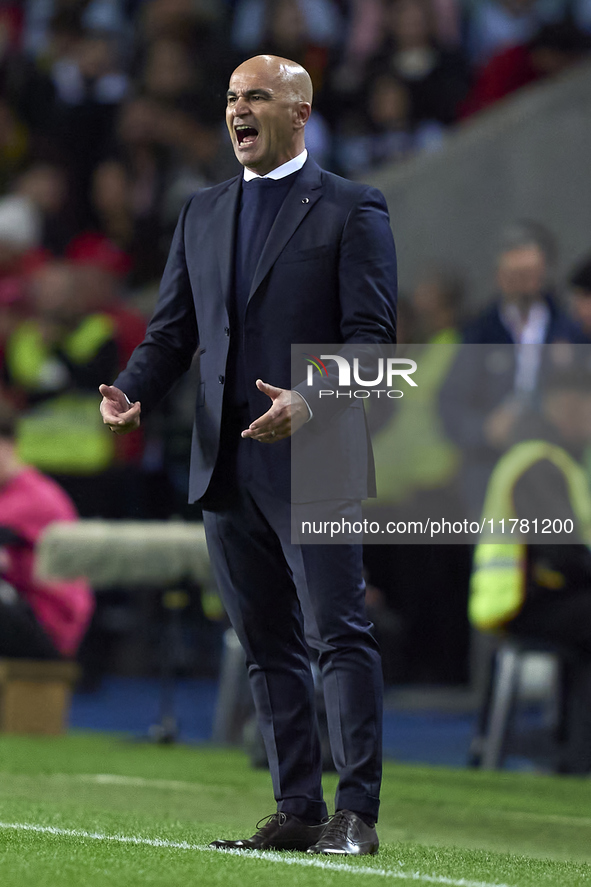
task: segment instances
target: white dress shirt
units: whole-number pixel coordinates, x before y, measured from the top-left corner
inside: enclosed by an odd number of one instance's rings
[[[307,160],[308,153],[306,148],[301,153],[265,175],[261,178],[268,178],[278,180],[287,176],[301,169]],[[255,171],[244,167],[243,177],[245,181],[250,181],[255,178],[260,177]]]

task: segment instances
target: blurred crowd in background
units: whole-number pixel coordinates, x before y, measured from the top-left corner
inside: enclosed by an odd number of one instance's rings
[[[112,381],[144,335],[178,214],[189,194],[236,174],[238,169],[225,128],[224,105],[229,73],[244,59],[264,51],[294,59],[309,70],[315,87],[314,111],[306,133],[309,152],[322,166],[342,175],[361,177],[371,169],[441,147],[447,130],[535,80],[556,75],[591,52],[591,0],[28,0],[21,2],[0,1],[0,395],[18,410],[18,451],[23,460],[55,478],[70,495],[82,517],[199,519],[199,511],[186,505],[194,384],[188,377],[136,435],[120,438],[105,432],[98,411],[98,384]],[[433,268],[401,299],[400,334],[401,342],[460,342],[472,306],[462,275],[455,269]],[[470,562],[455,553],[448,564],[449,586],[463,589],[452,608],[431,607],[430,658],[386,661],[392,679],[465,680],[467,664],[466,588]],[[397,552],[394,564],[374,554],[372,582],[389,575],[371,599],[378,608],[393,574],[398,577],[397,591],[391,590],[390,612],[412,611],[401,619],[380,616],[393,638],[417,617],[417,631],[430,631],[414,611],[426,603],[413,591],[426,561]],[[573,271],[570,310],[581,342],[591,336],[591,269],[585,263]],[[552,288],[552,250],[541,249],[543,268],[536,279],[540,294]],[[115,595],[110,617],[103,603],[103,629],[127,625]],[[442,618],[457,641],[451,654]],[[491,279],[491,294],[503,283]]]
[[[62,254],[73,233],[94,226],[111,237],[133,258],[133,283],[155,276],[163,248],[162,233],[169,229],[185,196],[197,188],[225,179],[235,168],[220,118],[229,72],[244,58],[264,51],[294,59],[310,70],[315,90],[315,109],[308,131],[309,149],[322,165],[345,175],[440,146],[445,128],[536,79],[558,73],[591,49],[591,0],[28,0],[16,3],[0,2],[0,187],[31,196],[52,228],[51,238],[44,225],[44,245]],[[14,180],[33,167],[36,175],[22,184]]]

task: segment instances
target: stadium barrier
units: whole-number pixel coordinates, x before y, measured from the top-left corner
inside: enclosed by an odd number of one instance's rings
[[[151,727],[150,735],[156,742],[165,743],[174,741],[178,734],[178,724],[174,706],[174,646],[178,631],[178,617],[190,600],[184,588],[186,582],[199,585],[203,596],[217,594],[211,571],[203,523],[178,521],[115,521],[88,519],[74,522],[55,522],[47,528],[37,545],[36,570],[41,579],[72,579],[84,577],[96,591],[122,587],[155,588],[161,591],[163,609],[166,617],[161,627],[160,677],[161,681],[159,722]]]

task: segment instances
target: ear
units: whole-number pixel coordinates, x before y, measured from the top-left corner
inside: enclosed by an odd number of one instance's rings
[[[294,107],[294,129],[302,129],[308,122],[311,112],[311,104],[306,102],[298,102]]]

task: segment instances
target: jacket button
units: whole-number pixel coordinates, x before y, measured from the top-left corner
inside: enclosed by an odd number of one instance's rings
[[[228,336],[230,335],[230,329],[229,327],[225,327],[224,330],[225,335]]]
[[[220,384],[223,384],[225,380],[225,379],[224,375],[219,375],[218,378]]]

